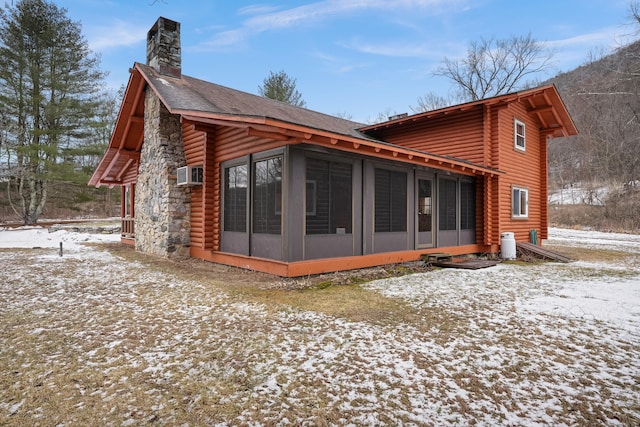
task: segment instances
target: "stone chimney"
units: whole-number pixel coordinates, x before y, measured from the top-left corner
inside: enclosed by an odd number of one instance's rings
[[[161,17],[160,17],[149,31],[147,37],[147,64],[163,75],[177,78],[181,78],[181,54],[180,31],[180,23]]]
[[[146,90],[144,109],[144,141],[141,149],[137,182],[135,190],[135,223],[136,249],[142,252],[163,256],[188,256],[190,248],[190,188],[176,185],[176,168],[186,164],[180,116],[169,112],[167,107],[154,90]],[[163,76],[181,78],[180,23],[160,17],[148,33],[147,56],[147,63]]]

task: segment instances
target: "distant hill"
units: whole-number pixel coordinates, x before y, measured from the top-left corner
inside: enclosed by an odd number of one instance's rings
[[[602,215],[606,218],[594,218],[600,228],[612,228],[614,223],[624,229],[640,229],[640,219],[637,213],[640,208],[640,40],[600,58],[591,61],[569,72],[560,74],[548,82],[556,85],[581,134],[574,137],[553,139],[549,145],[550,181],[550,193],[570,188],[579,188],[585,195],[583,204],[600,205],[588,217]],[[607,188],[608,199],[603,202],[600,197],[588,197],[602,194],[602,188]]]

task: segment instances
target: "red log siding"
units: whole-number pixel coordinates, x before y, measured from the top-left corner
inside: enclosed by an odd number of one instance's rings
[[[191,210],[190,233],[190,243],[192,247],[204,248],[204,242],[205,225],[204,216],[204,185],[202,186],[195,186],[191,188]],[[183,123],[182,127],[184,148],[187,165],[198,165],[203,164],[205,151],[205,132],[193,130],[191,125],[187,123]]]
[[[452,156],[490,167],[500,169],[501,150],[499,144],[493,143],[500,138],[498,131],[499,109],[481,105],[467,111],[451,113],[445,116],[432,118],[415,124],[406,124],[401,129],[395,128],[391,131],[381,130],[376,134],[391,143],[440,155]],[[500,244],[500,195],[501,185],[497,178],[486,175],[477,179],[477,240],[486,244]]]
[[[481,185],[484,204],[478,206],[478,212],[483,212],[482,219],[482,239],[479,241],[486,245],[499,244],[500,222],[498,213],[499,209],[498,203],[499,201],[499,178],[491,176],[485,176],[479,186]]]
[[[256,153],[283,146],[285,142],[270,139],[257,137],[248,135],[245,129],[230,127],[219,127],[217,131],[214,154],[217,162],[222,162],[250,154]]]
[[[485,241],[484,231],[485,229],[484,220],[485,216],[484,213],[486,210],[486,200],[484,195],[485,193],[484,188],[485,182],[487,178],[483,177],[477,177],[476,180],[476,242],[481,243]]]
[[[221,203],[220,196],[220,174],[218,173],[219,167],[216,162],[215,155],[215,144],[217,131],[210,131],[206,133],[205,154],[203,163],[205,172],[204,181],[202,188],[204,192],[203,199],[204,210],[203,213],[204,240],[203,248],[209,250],[219,250],[219,239],[218,226],[220,218],[220,207]]]
[[[407,123],[400,128],[394,128],[393,134],[381,130],[377,134],[390,143],[435,154],[455,157],[479,164],[485,164],[485,146],[484,142],[486,137],[483,130],[483,107],[479,106],[470,110],[432,118],[427,121],[419,121],[415,123]]]
[[[118,185],[121,185],[134,184],[137,182],[138,174],[138,163],[135,163],[130,167],[122,177],[122,183]]]
[[[500,178],[496,176],[487,177],[487,185],[485,189],[485,196],[487,199],[487,209],[485,212],[485,224],[487,228],[484,232],[485,237],[484,244],[498,245],[500,241],[501,224],[499,212],[500,212],[500,200],[501,188]],[[499,142],[500,134],[499,130],[501,125],[500,118],[500,109],[488,106],[486,108],[485,124],[486,128],[484,130],[486,136],[485,151],[485,165],[496,169],[500,169],[500,146]]]
[[[540,228],[537,228],[539,240],[548,238],[548,159],[547,136],[546,134],[541,133],[539,137],[540,149],[540,169],[541,173],[540,180],[540,202],[541,210],[540,215],[541,217]]]
[[[543,216],[542,212],[546,207],[546,203],[541,203],[542,193],[546,194],[546,189],[541,188],[546,185],[546,159],[546,153],[542,156],[542,148],[540,141],[539,123],[527,113],[525,106],[521,103],[513,103],[508,108],[500,110],[499,145],[499,169],[506,173],[500,177],[500,232],[514,232],[517,241],[529,241],[529,230],[535,229],[540,232],[543,227]],[[512,218],[512,185],[528,189],[529,201],[528,218],[522,219]],[[526,131],[526,152],[514,149],[514,119],[525,123]]]
[[[204,145],[205,147],[205,132],[193,130],[191,125],[184,123],[183,126],[183,140],[186,160],[188,165],[198,165],[203,164],[205,155]]]
[[[436,154],[453,156],[500,170],[502,175],[477,175],[477,229],[478,247],[482,246],[483,250],[497,251],[500,243],[500,233],[507,231],[514,232],[518,241],[528,241],[530,229],[537,229],[541,238],[545,238],[547,217],[546,206],[546,136],[541,134],[537,120],[528,114],[526,106],[521,103],[515,103],[508,106],[482,106],[467,111],[453,113],[441,118],[434,118],[424,123],[408,123],[400,129],[395,128],[391,131],[379,130],[377,135],[391,143]],[[220,249],[221,223],[221,164],[226,161],[283,146],[286,142],[248,135],[247,129],[221,126],[207,126],[194,130],[192,124],[184,123],[183,134],[187,163],[191,165],[201,164],[205,166],[204,185],[192,188],[192,222],[191,227],[192,255],[206,259],[217,256]],[[511,214],[511,188],[514,184],[529,190],[529,217],[525,219],[512,219]],[[514,117],[526,124],[526,149],[524,153],[514,148]]]
[[[283,146],[283,142],[248,135],[246,129],[238,128],[217,126],[214,131],[208,132],[207,147],[207,175],[206,180],[213,183],[213,188],[206,186],[208,208],[205,212],[207,221],[207,240],[210,244],[204,245],[207,250],[220,251],[221,219],[221,205],[222,201],[221,188],[221,164],[225,161]]]
[[[494,111],[491,106],[485,104],[484,108],[483,119],[483,151],[484,157],[481,163],[486,166],[492,167],[491,156],[492,129],[492,120],[494,120],[493,115]]]

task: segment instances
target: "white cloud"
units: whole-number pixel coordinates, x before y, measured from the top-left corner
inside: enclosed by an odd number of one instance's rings
[[[570,48],[576,46],[580,46],[582,47],[586,45],[591,46],[611,46],[621,34],[620,29],[616,27],[610,27],[595,32],[578,35],[570,38],[551,41],[545,43],[550,47],[559,49]]]
[[[349,59],[340,58],[334,55],[321,52],[316,52],[311,55],[334,74],[344,74],[354,70],[366,68],[370,66],[371,64],[363,62],[353,62]]]
[[[362,12],[368,10],[376,10],[389,11],[401,9],[422,8],[433,14],[441,13],[443,9],[453,9],[460,10],[460,5],[465,4],[468,0],[400,0],[396,1],[382,0],[325,0],[285,10],[274,12],[270,9],[261,5],[239,9],[239,14],[257,14],[245,20],[239,28],[219,33],[212,39],[202,45],[203,49],[210,48],[223,47],[238,43],[255,34],[319,22],[332,17],[337,17],[356,12]]]
[[[146,35],[147,31],[139,23],[127,22],[117,19],[114,23],[108,26],[100,26],[90,27],[86,29],[88,35],[87,37],[91,50],[96,51],[102,51],[118,47],[127,46],[131,46],[146,40]]]
[[[556,54],[554,58],[556,62],[556,66],[561,70],[567,70],[576,67],[588,60],[590,54],[598,55],[602,53],[607,54],[612,50],[633,41],[629,34],[620,26],[612,26],[589,33],[581,34],[573,37],[545,42],[546,46],[553,50]]]
[[[439,60],[451,52],[451,49],[446,49],[447,46],[440,42],[434,42],[408,43],[405,41],[383,43],[369,42],[364,42],[358,39],[355,39],[348,43],[342,43],[340,46],[360,52],[370,54],[383,56],[432,59]]]
[[[239,15],[257,15],[262,14],[271,13],[277,10],[277,7],[269,5],[261,4],[254,5],[250,5],[239,9],[238,12]]]

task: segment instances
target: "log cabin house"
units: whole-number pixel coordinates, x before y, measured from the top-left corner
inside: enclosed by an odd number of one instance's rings
[[[379,124],[365,125],[256,96],[181,74],[180,24],[160,17],[148,33],[146,64],[134,63],[111,141],[88,184],[122,188],[122,242],[135,245],[137,250],[162,256],[185,255],[210,261],[289,277],[416,260],[426,253],[466,254],[499,252],[501,232],[513,232],[516,240],[529,240],[530,230],[536,230],[540,239],[547,238],[547,140],[552,137],[574,135],[578,133],[554,85],[545,86],[408,116],[402,115]]]

